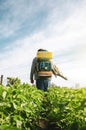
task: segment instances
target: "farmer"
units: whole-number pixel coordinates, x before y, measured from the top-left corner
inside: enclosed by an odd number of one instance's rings
[[[52,74],[56,75],[54,76],[59,76],[65,79],[66,81],[67,79],[67,78],[63,76],[63,75],[52,61],[51,62],[52,57],[52,53],[47,51],[48,50],[40,49],[37,51],[37,56],[33,59],[31,69],[30,76],[30,80],[33,85],[35,79],[36,81],[36,86],[39,90],[40,89],[44,91],[47,91],[47,89],[50,85],[52,77]]]

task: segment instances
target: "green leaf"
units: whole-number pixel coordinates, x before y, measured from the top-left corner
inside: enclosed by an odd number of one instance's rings
[[[16,120],[16,124],[18,128],[22,128],[22,121],[18,120]]]
[[[5,99],[7,94],[7,92],[5,90],[2,94],[3,99]]]
[[[0,130],[21,130],[21,129],[14,127],[6,125],[2,125],[1,127],[0,125]]]

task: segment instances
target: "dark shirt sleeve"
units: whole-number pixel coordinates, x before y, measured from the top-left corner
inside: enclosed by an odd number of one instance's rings
[[[36,58],[34,58],[32,62],[30,75],[30,80],[33,80],[35,71],[36,65]]]

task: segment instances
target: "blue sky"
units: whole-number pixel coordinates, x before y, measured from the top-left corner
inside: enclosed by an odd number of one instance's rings
[[[6,76],[18,77],[23,81],[21,82],[26,82],[30,83],[29,77],[31,64],[32,60],[36,54],[37,50],[37,49],[41,48],[48,49],[48,50],[53,52],[53,60],[54,62],[59,68],[63,73],[63,74],[67,76],[69,80],[65,81],[59,77],[57,78],[56,79],[53,75],[52,81],[58,85],[63,86],[73,86],[73,88],[76,84],[80,84],[82,86],[86,86],[86,32],[86,1],[84,0],[47,0],[39,1],[41,0],[13,0],[15,1],[9,0],[0,0],[0,50],[1,48],[0,55],[0,74],[4,74],[4,80],[6,81]]]

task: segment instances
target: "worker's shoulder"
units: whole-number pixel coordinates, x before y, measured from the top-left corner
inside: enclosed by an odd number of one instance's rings
[[[54,65],[55,65],[54,61],[52,60],[50,60],[51,64]]]
[[[37,62],[37,58],[35,56],[33,59],[33,63],[36,63]]]
[[[35,58],[34,56],[33,60],[37,60],[36,56]]]

